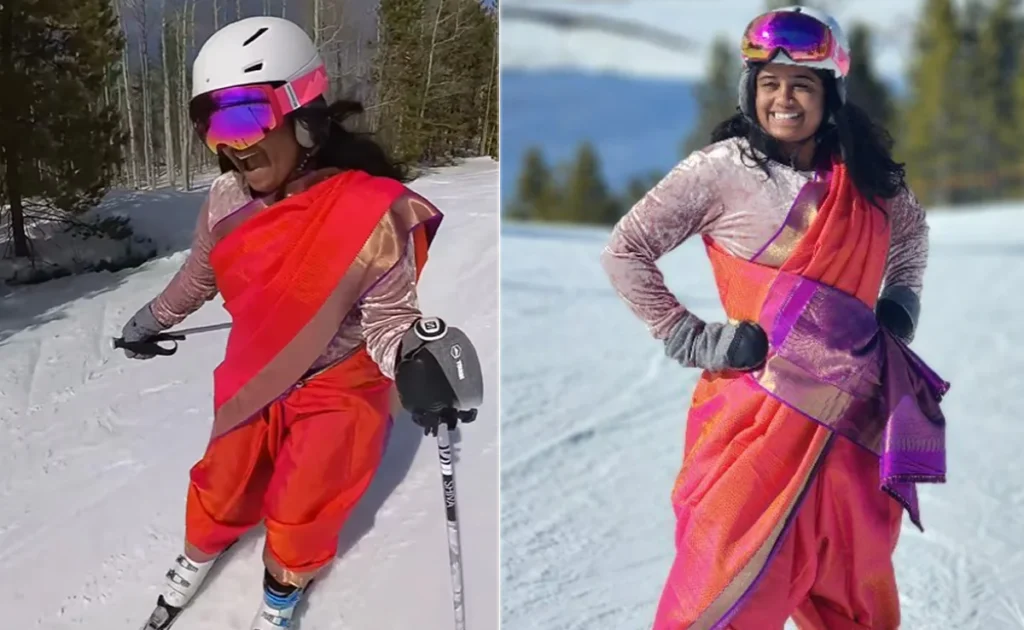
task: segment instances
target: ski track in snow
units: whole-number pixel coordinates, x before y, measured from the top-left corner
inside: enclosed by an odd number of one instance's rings
[[[502,232],[502,378],[502,626],[504,630],[648,629],[673,555],[674,519],[668,497],[681,461],[685,412],[698,374],[668,361],[659,346],[614,294],[598,262],[608,232],[599,229],[545,228],[507,225]],[[1019,410],[1024,398],[1024,329],[1010,324],[1024,301],[1024,207],[1005,204],[954,213],[932,213],[932,250],[915,350],[953,386],[943,406],[948,420],[948,484],[922,487],[923,535],[906,519],[896,558],[904,614],[902,627],[915,630],[1007,630],[1024,628],[1024,427]],[[670,288],[701,317],[722,318],[708,262],[698,242],[692,240],[660,262]]]
[[[208,332],[183,342],[177,356],[132,362],[109,346],[129,317],[167,283],[187,254],[180,251],[130,271],[90,274],[17,289],[0,289],[0,461],[0,607],[10,628],[138,629],[149,616],[167,568],[181,548],[188,471],[205,447],[212,408],[212,371],[222,357],[226,331]],[[475,158],[459,166],[439,170],[410,184],[437,204],[446,215],[421,282],[421,308],[465,330],[478,348],[485,375],[485,401],[477,421],[456,433],[456,484],[460,511],[467,624],[472,630],[498,628],[497,355],[498,255],[497,163]],[[405,414],[399,414],[381,471],[344,530],[338,560],[310,591],[300,617],[299,630],[437,628],[454,628],[443,500],[435,440],[423,437]],[[175,630],[244,629],[255,613],[261,596],[263,531],[258,527],[235,546],[213,571],[202,592],[175,624]],[[202,195],[159,192],[163,216],[153,216],[138,193],[130,195],[142,226],[173,222],[192,226]],[[189,328],[228,320],[218,298],[181,324]],[[168,213],[167,199],[184,199],[176,213]]]

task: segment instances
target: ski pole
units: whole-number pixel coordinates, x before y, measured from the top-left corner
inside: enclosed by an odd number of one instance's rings
[[[449,431],[454,430],[458,422],[469,423],[477,418],[477,409],[462,410],[446,409],[440,412],[414,413],[414,421],[425,429],[425,435],[436,435],[437,440],[447,524],[449,556],[456,630],[465,630],[465,619],[463,595],[464,589],[462,571],[460,535],[457,508],[452,446]]]
[[[457,508],[452,448],[449,436],[449,426],[447,422],[441,421],[437,429],[437,440],[447,521],[447,529],[450,567],[456,630],[465,630],[465,621],[460,536]]]
[[[185,340],[188,336],[201,333],[231,328],[231,323],[217,324],[163,332],[141,341],[133,342],[127,342],[121,337],[112,338],[112,349],[125,349],[140,354],[166,356],[170,356],[176,353],[178,346],[177,342]],[[158,344],[165,341],[173,341],[173,347],[165,347]]]

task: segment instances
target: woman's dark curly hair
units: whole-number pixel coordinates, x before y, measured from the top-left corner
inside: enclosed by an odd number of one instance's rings
[[[392,159],[381,145],[373,139],[372,134],[348,130],[343,124],[350,118],[364,112],[363,104],[355,100],[339,99],[328,105],[324,98],[320,97],[302,108],[288,115],[287,120],[300,120],[309,131],[315,142],[315,148],[304,164],[305,168],[317,169],[333,167],[343,170],[361,170],[373,176],[388,177],[404,183],[410,180],[406,167]],[[237,170],[232,162],[224,154],[219,154],[219,164],[221,172]]]
[[[822,124],[816,133],[817,145],[813,161],[815,167],[827,167],[833,156],[839,156],[846,166],[854,185],[867,200],[881,208],[880,201],[894,198],[906,186],[904,164],[894,161],[892,153],[893,140],[886,130],[874,122],[864,110],[848,100],[843,104],[834,76],[827,71],[815,70],[825,88],[825,114]],[[780,144],[764,130],[754,117],[739,112],[717,125],[710,138],[713,143],[736,137],[746,138],[752,150],[743,149],[744,157],[751,160],[769,175],[768,161],[790,165],[792,160],[782,152]],[[747,110],[755,112],[756,79],[764,64],[752,64],[746,78]],[[830,112],[835,123],[829,121]]]

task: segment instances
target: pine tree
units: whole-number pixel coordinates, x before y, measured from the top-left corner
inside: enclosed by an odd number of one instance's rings
[[[1017,179],[1017,185],[1014,189],[1017,194],[1021,193],[1024,181],[1020,178],[1024,177],[1024,44],[1017,50],[1016,59],[1018,69],[1011,81],[1012,87],[1010,91],[1016,105],[1011,119],[1013,123],[1012,129],[1005,132],[1012,140],[1017,149],[1019,156],[1014,173]]]
[[[521,171],[517,184],[516,196],[508,211],[508,216],[513,219],[524,220],[543,220],[552,216],[557,205],[557,191],[550,167],[546,161],[541,150],[537,147],[531,147],[525,154]]]
[[[612,223],[618,218],[619,209],[609,191],[601,170],[600,158],[591,142],[584,142],[579,147],[566,179],[561,201],[558,207],[557,220],[575,223],[602,224]]]
[[[891,132],[894,121],[894,109],[893,100],[888,87],[878,76],[873,63],[874,54],[870,29],[866,24],[853,24],[849,34],[851,65],[847,80],[847,92],[849,100],[863,108],[875,122],[883,126]]]
[[[497,9],[473,0],[381,0],[378,10],[378,40],[373,73],[377,87],[376,128],[397,157],[405,162],[440,164],[462,156],[496,151],[497,119]]]
[[[490,17],[490,36],[489,40],[491,49],[490,61],[484,91],[483,109],[481,125],[481,146],[479,152],[498,160],[500,144],[499,115],[500,102],[499,51],[499,39],[498,0],[494,0]]]
[[[706,80],[697,88],[697,100],[699,108],[699,119],[682,147],[683,156],[709,145],[712,131],[722,121],[736,113],[737,109],[737,87],[742,66],[735,48],[722,38],[717,38],[713,44],[710,53],[710,65]]]
[[[475,149],[483,132],[481,114],[486,109],[487,89],[496,44],[493,17],[478,0],[450,0],[440,3],[432,20],[437,26],[437,34],[431,32],[428,51],[428,75],[424,77],[422,133],[426,160],[432,163],[446,161],[465,153],[471,146]]]
[[[420,125],[418,115],[422,105],[421,96],[426,67],[423,43],[420,36],[423,31],[423,17],[426,6],[425,0],[381,0],[378,9],[378,39],[374,78],[378,88],[378,131],[397,158],[403,161],[416,162],[423,153],[423,143],[418,136]]]
[[[985,15],[978,32],[977,45],[973,50],[975,60],[974,71],[969,74],[976,86],[970,93],[976,102],[970,108],[976,125],[972,132],[977,150],[973,158],[968,158],[974,165],[972,170],[981,176],[974,197],[978,199],[1003,197],[1017,184],[1008,176],[1019,162],[1022,154],[1013,131],[1018,114],[1018,102],[1014,90],[1021,47],[1019,41],[1020,30],[1015,14],[1019,2],[1015,0],[997,0],[994,5]]]
[[[30,248],[24,229],[27,208],[38,205],[50,212],[78,213],[96,205],[109,187],[121,158],[123,140],[116,103],[105,104],[104,90],[124,43],[110,0],[77,0],[73,2],[0,2],[0,85],[4,85],[4,95],[0,95],[0,160],[3,164],[1,203],[10,207],[15,257],[30,256]]]
[[[900,158],[907,163],[908,182],[925,204],[949,203],[955,200],[955,183],[953,179],[957,172],[959,152],[965,140],[964,117],[967,105],[963,100],[960,47],[961,39],[958,19],[952,0],[926,0],[922,7],[916,35],[915,54],[909,72],[910,96],[901,127],[905,132],[899,136]]]
[[[975,180],[984,173],[990,172],[996,147],[989,144],[993,140],[988,135],[983,121],[994,100],[994,95],[986,92],[994,88],[997,81],[998,69],[988,64],[993,45],[982,40],[987,12],[983,0],[968,0],[964,6],[961,22],[962,43],[959,51],[965,72],[960,80],[963,85],[963,99],[971,101],[964,114],[965,141],[958,151],[959,168],[955,181],[957,199],[965,201],[976,201],[983,192]]]

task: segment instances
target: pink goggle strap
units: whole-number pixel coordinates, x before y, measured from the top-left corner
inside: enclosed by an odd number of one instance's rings
[[[327,91],[328,81],[325,65],[321,65],[308,73],[275,89],[274,92],[282,114],[287,114],[301,107]]]

